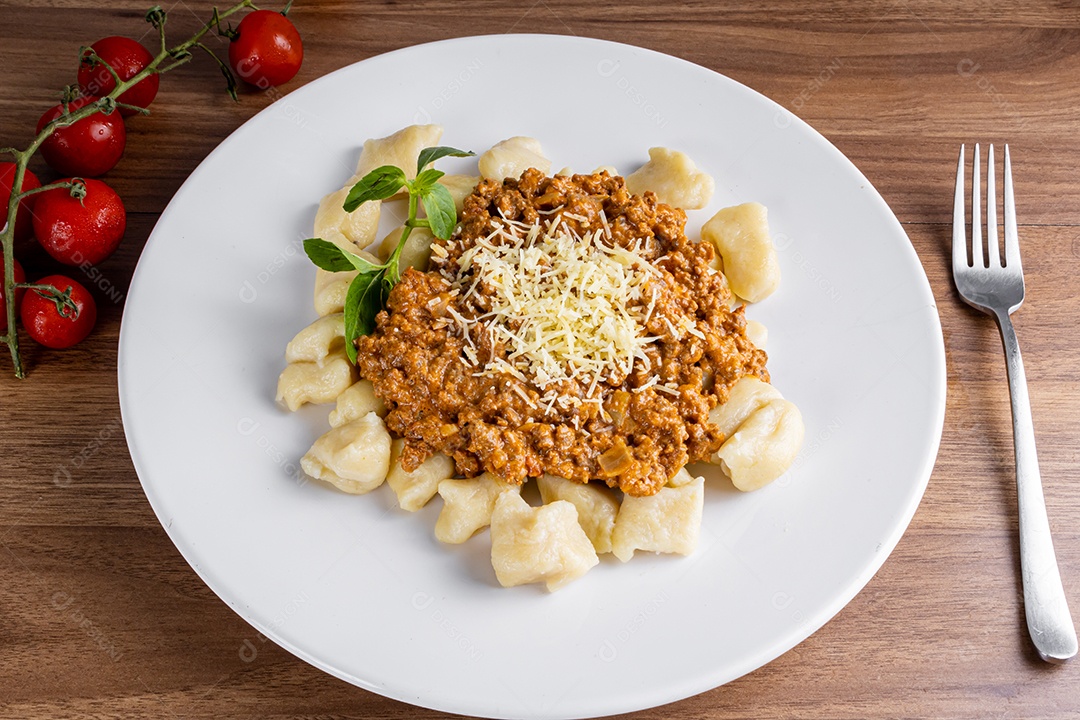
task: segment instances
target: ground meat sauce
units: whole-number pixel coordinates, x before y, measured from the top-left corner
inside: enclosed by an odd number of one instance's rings
[[[767,381],[766,354],[746,339],[743,308],[728,309],[730,295],[721,275],[709,269],[715,253],[710,243],[692,243],[684,236],[685,212],[658,202],[654,195],[630,196],[621,178],[600,174],[549,177],[530,169],[518,180],[482,181],[465,201],[460,228],[432,257],[428,273],[408,269],[389,295],[387,309],[377,315],[375,332],[358,340],[358,365],[388,406],[387,427],[405,440],[401,464],[408,471],[437,451],[454,458],[458,472],[469,478],[487,470],[514,484],[547,473],[583,482],[601,480],[634,496],[653,495],[685,464],[705,459],[718,449],[725,437],[706,420],[710,409],[727,399],[729,389],[741,376],[756,375]],[[561,212],[563,221],[579,233],[594,231],[606,222],[613,242],[636,249],[660,271],[652,282],[664,283],[643,333],[660,338],[646,349],[651,369],[637,362],[631,374],[602,383],[593,392],[601,400],[546,407],[537,402],[542,394],[529,382],[505,373],[486,378],[466,356],[462,327],[446,319],[453,311],[469,319],[481,316],[484,295],[495,291],[482,283],[470,299],[453,289],[461,255],[506,220],[531,224],[548,221]],[[508,352],[477,325],[474,339],[479,366]],[[585,398],[588,390],[580,381],[565,381],[558,390],[571,397]],[[688,319],[697,332],[673,332]],[[656,384],[637,391],[657,375]]]

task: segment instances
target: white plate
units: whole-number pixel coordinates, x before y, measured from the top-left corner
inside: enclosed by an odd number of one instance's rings
[[[934,300],[916,254],[892,212],[861,173],[818,133],[761,95],[700,66],[640,48],[568,36],[509,36],[467,38],[408,48],[347,67],[289,94],[246,123],[200,165],[167,208],[143,252],[125,307],[119,353],[120,396],[129,447],[147,496],[174,543],[199,575],[225,602],[266,636],[326,672],[380,694],[440,710],[485,716],[547,718],[614,714],[678,700],[737,678],[795,646],[838,612],[869,580],[903,533],[923,493],[937,450],[944,412],[944,348]],[[803,452],[787,477],[756,493],[740,495],[717,477],[709,479],[700,547],[690,558],[640,555],[624,566],[612,558],[552,596],[535,587],[500,589],[490,568],[486,533],[457,548],[442,547],[431,536],[440,501],[413,515],[398,510],[388,487],[363,497],[348,496],[303,478],[296,461],[325,428],[325,407],[288,415],[272,402],[284,346],[311,318],[313,268],[300,251],[319,199],[349,179],[362,141],[429,119],[446,127],[443,143],[480,150],[512,134],[538,137],[555,166],[587,171],[606,163],[629,173],[656,144],[685,150],[715,178],[717,190],[708,211],[691,214],[692,229],[722,206],[753,200],[767,204],[784,277],[779,291],[748,313],[768,326],[773,383],[803,411],[807,430]],[[265,640],[255,635],[237,653],[250,660]]]

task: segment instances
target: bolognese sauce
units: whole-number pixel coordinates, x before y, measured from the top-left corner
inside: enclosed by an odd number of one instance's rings
[[[438,451],[452,457],[460,474],[470,478],[486,470],[514,484],[547,473],[582,482],[599,480],[634,496],[655,494],[685,464],[706,459],[726,439],[707,416],[740,377],[753,374],[768,382],[765,353],[747,340],[742,306],[733,309],[723,275],[711,267],[715,252],[710,243],[693,243],[685,235],[686,213],[659,202],[653,194],[630,195],[622,178],[605,173],[550,177],[529,169],[519,179],[483,180],[465,201],[461,223],[449,241],[435,240],[427,273],[408,269],[391,292],[373,333],[358,340],[358,366],[388,407],[387,428],[405,440],[401,463],[409,471]]]

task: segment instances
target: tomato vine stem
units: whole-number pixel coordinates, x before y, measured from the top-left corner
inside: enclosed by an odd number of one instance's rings
[[[187,63],[193,56],[189,49],[196,47],[206,51],[218,62],[229,84],[230,95],[236,100],[235,83],[227,66],[208,48],[200,42],[207,33],[219,27],[222,20],[244,9],[257,9],[252,0],[243,0],[223,11],[214,8],[212,17],[188,39],[173,47],[168,47],[165,31],[167,13],[159,6],[151,7],[146,14],[146,20],[158,30],[160,49],[148,65],[128,80],[121,81],[115,70],[105,63],[115,81],[113,90],[103,97],[71,112],[64,101],[65,113],[48,123],[24,149],[9,147],[0,148],[0,153],[14,157],[15,170],[11,185],[12,190],[8,202],[8,223],[0,234],[3,256],[3,296],[6,300],[7,332],[0,336],[0,341],[9,347],[15,376],[21,379],[26,376],[19,347],[19,335],[16,322],[14,263],[14,230],[16,213],[21,200],[34,194],[58,187],[72,187],[72,183],[55,183],[23,192],[22,186],[30,160],[45,140],[57,130],[71,125],[99,111],[107,114],[128,106],[117,101],[118,97],[152,74],[162,74]],[[80,63],[83,58],[100,60],[92,48],[84,47],[80,49]],[[34,286],[44,290],[60,291],[51,286]],[[139,108],[142,113],[149,113],[145,108]]]

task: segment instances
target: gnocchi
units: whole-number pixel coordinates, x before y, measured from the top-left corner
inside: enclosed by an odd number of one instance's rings
[[[314,231],[316,236],[329,241],[334,241],[338,237],[342,237],[349,242],[350,246],[343,248],[352,252],[370,245],[375,239],[378,228],[381,204],[377,203],[365,203],[351,213],[345,211],[343,205],[351,188],[360,178],[353,178],[346,186],[325,196],[320,202],[314,222]]]
[[[371,171],[379,167],[389,165],[401,168],[408,179],[415,179],[419,154],[425,148],[438,145],[443,131],[441,126],[433,124],[408,126],[387,137],[367,140],[364,144],[358,163],[354,179],[350,186]],[[375,206],[379,203],[368,203]]]
[[[427,228],[413,228],[400,252],[398,263],[402,273],[406,267],[412,267],[421,271],[426,271],[431,253],[431,246],[434,236]],[[386,261],[398,246],[404,226],[395,229],[388,233],[381,243],[379,249],[379,256],[381,260]]]
[[[751,415],[770,401],[781,397],[780,393],[771,385],[754,376],[743,376],[730,389],[727,402],[716,406],[709,413],[708,422],[716,426],[727,438]]]
[[[801,446],[804,435],[804,428],[800,412],[794,404],[781,398],[774,398],[751,414],[723,444],[713,457],[738,490],[749,491],[758,489],[778,478],[791,466]]]
[[[577,510],[572,503],[561,499],[537,508],[530,507],[518,494],[506,492],[498,496],[491,518],[491,560],[498,582],[505,587],[544,581],[549,591],[554,591],[584,574],[600,562],[594,547],[579,523]]]
[[[696,168],[695,164],[685,153],[661,147],[654,147],[649,150],[649,161],[636,171],[625,178],[627,189],[633,194],[642,195],[647,191],[653,191],[659,201],[675,207],[686,209],[700,209],[707,206],[714,191],[714,182],[712,177]]]
[[[769,233],[766,208],[762,204],[752,202],[720,210],[701,229],[702,239],[712,243],[723,260],[723,267],[733,293],[751,303],[763,300],[775,291],[780,281],[780,272],[777,254]]]
[[[449,174],[439,178],[438,183],[446,187],[454,201],[456,211],[460,214],[463,210],[464,203],[464,199],[470,195],[482,179],[480,176],[460,175],[453,175]]]
[[[480,156],[478,163],[480,172],[483,177],[501,181],[506,178],[518,178],[526,169],[536,168],[546,175],[550,171],[551,161],[544,157],[539,141],[533,138],[518,136],[501,141]]]
[[[350,271],[332,272],[317,268],[313,303],[316,311],[319,315],[325,315],[343,312],[349,284],[358,275],[358,271]]]
[[[598,554],[611,552],[611,537],[619,507],[619,504],[609,489],[592,484],[585,484],[550,475],[542,475],[537,481],[543,502],[547,505],[560,500],[570,502],[577,510],[578,521]]]
[[[755,320],[746,320],[745,332],[747,337],[757,348],[764,350],[767,349],[768,334],[768,330],[766,326],[760,322]]]
[[[418,512],[438,493],[443,502],[433,531],[440,542],[459,545],[490,525],[492,567],[502,587],[542,582],[552,592],[588,572],[605,552],[627,562],[638,551],[689,555],[697,544],[703,514],[704,480],[683,467],[654,496],[625,495],[596,483],[581,483],[546,474],[536,479],[543,506],[531,507],[521,495],[523,489],[488,472],[471,479],[455,478],[455,461],[438,452],[409,472],[400,465],[406,439],[390,434],[385,419],[390,411],[370,380],[362,379],[345,354],[344,304],[356,271],[333,272],[316,269],[313,305],[319,317],[292,338],[285,350],[286,367],[278,378],[277,401],[293,411],[306,404],[335,404],[328,417],[330,429],[315,441],[299,463],[308,475],[354,495],[370,492],[386,482],[404,511]],[[804,438],[802,415],[775,387],[755,376],[745,376],[730,388],[727,402],[711,409],[706,420],[724,435],[723,443],[710,457],[741,491],[759,489],[790,468]],[[323,197],[315,216],[314,234],[378,266],[397,249],[404,227],[395,228],[376,243],[382,203],[370,201],[347,213],[342,206],[353,185],[369,172],[384,165],[398,166],[412,180],[420,152],[439,143],[443,129],[437,125],[412,125],[386,137],[365,141],[354,175],[344,187]],[[778,257],[770,237],[766,209],[758,203],[720,209],[701,229],[701,240],[716,249],[708,270],[730,291],[729,306],[760,301],[775,291],[780,279]],[[710,203],[716,183],[685,154],[666,147],[649,148],[649,161],[624,179],[628,191],[639,196],[651,190],[658,200],[678,208],[701,209]],[[517,178],[530,167],[548,175],[553,167],[537,139],[517,135],[495,144],[477,159],[478,174],[444,175],[437,180],[449,193],[458,213],[481,179]],[[399,268],[427,269],[434,237],[428,228],[414,228],[400,250]],[[746,320],[745,335],[760,350],[766,347],[769,330],[757,320]],[[710,370],[702,378],[706,390],[716,382]],[[595,171],[617,176],[615,167],[601,166]],[[572,175],[566,166],[557,174]]]
[[[459,544],[464,542],[477,532],[490,524],[496,501],[501,494],[506,493],[520,494],[521,486],[508,484],[491,473],[484,473],[474,479],[449,479],[441,481],[438,485],[438,493],[445,503],[435,525],[435,536],[439,541],[450,544]]]
[[[332,402],[354,382],[356,372],[354,366],[349,362],[343,349],[327,357],[322,364],[311,362],[299,362],[289,363],[279,376],[276,399],[291,411],[295,411],[305,404],[324,404]]]
[[[286,347],[286,363],[311,362],[321,366],[328,356],[343,349],[345,332],[343,315],[338,312],[321,317],[299,332]]]
[[[313,478],[327,482],[350,494],[363,494],[371,491],[383,483],[389,470],[391,449],[391,438],[381,419],[373,412],[366,416],[331,430],[319,438],[301,460],[301,468]]]
[[[637,550],[690,555],[696,547],[702,516],[704,496],[704,478],[700,477],[679,487],[664,487],[655,495],[644,497],[625,496],[619,510],[612,536],[612,551],[619,560],[627,563]]]
[[[329,422],[332,427],[338,427],[373,412],[384,418],[388,411],[383,400],[376,395],[373,384],[369,380],[361,379],[353,384],[337,396],[335,409],[329,414]]]
[[[442,453],[436,453],[424,461],[419,467],[412,471],[407,471],[401,466],[400,459],[405,440],[398,438],[391,442],[390,467],[387,477],[387,482],[395,493],[400,507],[408,512],[414,512],[425,506],[438,491],[439,483],[453,477],[455,470],[453,460]]]
[[[695,479],[693,475],[683,466],[668,482],[668,485],[672,487],[682,487],[693,482]]]

